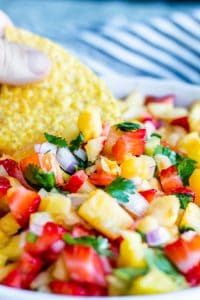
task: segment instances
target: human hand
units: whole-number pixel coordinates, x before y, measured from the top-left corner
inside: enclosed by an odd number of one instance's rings
[[[43,53],[29,47],[9,42],[4,39],[4,35],[5,29],[7,25],[12,25],[11,21],[7,15],[0,10],[0,83],[5,83],[11,85],[23,85],[36,82],[42,79],[49,73],[50,69],[50,62],[47,56]]]

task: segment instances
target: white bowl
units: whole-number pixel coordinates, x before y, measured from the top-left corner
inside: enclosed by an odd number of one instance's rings
[[[150,94],[154,95],[175,94],[177,95],[177,105],[187,106],[194,100],[200,99],[200,87],[193,85],[186,84],[179,82],[161,80],[157,80],[146,78],[127,78],[119,76],[113,76],[108,78],[103,78],[116,97],[121,97],[125,96],[133,90],[137,90],[144,94]],[[4,286],[0,286],[0,300],[45,300],[80,299],[84,300],[86,297],[60,296],[56,295],[22,290],[10,288]],[[136,300],[186,300],[190,299],[195,300],[200,300],[200,288],[193,288],[191,289],[183,290],[179,292],[164,294],[145,296],[135,296],[113,297],[110,299],[115,300],[131,300],[129,299]],[[102,300],[109,299],[106,297],[92,297],[92,300],[98,299]]]

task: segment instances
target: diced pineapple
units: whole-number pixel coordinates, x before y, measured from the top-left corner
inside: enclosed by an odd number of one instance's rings
[[[130,295],[147,294],[154,294],[171,292],[177,290],[177,286],[176,283],[170,276],[156,268],[152,268],[146,275],[136,278],[132,283],[129,292]]]
[[[9,179],[11,187],[12,185],[12,187],[16,187],[23,186],[21,184],[16,178],[12,177],[6,177]]]
[[[195,193],[195,202],[199,207],[200,205],[200,169],[195,169],[191,176],[190,176],[189,180],[189,184],[191,188]]]
[[[34,290],[38,290],[49,285],[49,284],[52,280],[52,277],[49,269],[47,270],[42,272],[37,275],[31,283],[30,287]]]
[[[162,137],[163,140],[166,140],[171,147],[176,147],[180,140],[181,139],[187,134],[186,130],[183,127],[171,125],[164,125],[166,126],[162,126],[158,131],[158,132]]]
[[[153,159],[150,161],[151,158],[147,156],[143,155],[139,157],[133,156],[129,157],[125,160],[123,162],[120,167],[121,167],[121,175],[122,177],[130,179],[137,176],[143,179],[143,180],[148,179],[150,179],[152,176],[150,168],[153,166],[155,166],[155,162]]]
[[[19,234],[20,235],[13,236],[10,240],[9,242],[4,248],[0,249],[0,255],[6,256],[9,261],[13,261],[17,260],[20,256],[22,252],[22,250],[20,246],[21,240],[21,235]]]
[[[141,116],[146,114],[146,108],[144,105],[144,97],[139,93],[134,91],[121,103],[122,105],[122,119],[124,120],[128,120],[139,119]]]
[[[102,169],[103,170],[108,173],[114,175],[120,175],[121,171],[121,170],[116,161],[111,160],[103,156],[101,156],[100,161],[101,162],[99,162]]]
[[[152,156],[153,156],[154,152],[156,148],[156,147],[160,145],[160,138],[155,136],[153,136],[148,139],[147,140],[145,146],[145,154]]]
[[[113,275],[109,275],[108,277],[107,275],[108,289],[108,295],[111,296],[120,296],[125,295],[125,294],[127,290],[127,285],[126,281],[124,281],[117,277]]]
[[[6,263],[8,258],[7,256],[0,254],[0,269],[1,271],[1,267],[4,266],[5,266]]]
[[[14,234],[17,233],[17,232],[20,228],[19,224],[16,221],[16,220],[11,213],[7,213],[5,216],[0,219],[0,228],[3,232],[9,236]]]
[[[149,209],[148,214],[152,216],[157,219],[157,220],[160,225],[169,227],[174,225],[175,224],[178,217],[180,205],[179,199],[175,196],[173,195],[169,195],[171,196],[163,196],[155,198],[151,203]]]
[[[92,162],[96,161],[96,160],[101,152],[103,148],[103,144],[105,140],[105,137],[103,136],[92,139],[90,139],[87,143],[85,147],[85,148],[87,155],[89,161]]]
[[[62,254],[56,261],[53,266],[53,268],[51,272],[52,277],[57,280],[61,280],[65,281],[69,279],[69,275],[67,270],[66,265],[64,261]]]
[[[133,231],[129,231],[127,230],[121,232],[122,237],[124,238],[120,245],[120,252],[118,261],[118,265],[121,267],[144,267],[147,265],[146,264],[144,256],[144,250],[145,248],[142,242],[141,236],[137,233]]]
[[[79,129],[82,133],[84,136],[85,141],[99,137],[102,131],[102,125],[100,113],[99,109],[96,107],[88,107],[88,108],[81,112],[78,121],[78,125]]]
[[[195,231],[200,232],[200,208],[194,203],[190,202],[187,206],[184,212],[183,216],[179,225],[180,229],[182,227],[190,228],[193,228]]]
[[[146,234],[146,233],[154,230],[158,228],[158,223],[156,219],[157,218],[155,218],[151,216],[145,216],[145,217],[141,219],[137,225],[137,230],[139,230],[141,232]]]
[[[78,192],[79,193],[81,193],[86,194],[91,192],[95,190],[97,188],[88,180],[86,180],[79,189]]]
[[[186,117],[188,114],[188,112],[186,108],[182,107],[176,107],[171,110],[165,112],[162,118],[165,120],[170,122],[171,121],[175,119],[181,118],[182,117]]]
[[[199,168],[200,166],[200,138],[197,132],[193,132],[186,135],[181,139],[180,140],[178,144],[178,149],[192,159],[196,160],[198,164]]]
[[[158,103],[152,102],[147,105],[147,109],[150,113],[152,115],[157,118],[161,118],[162,120],[163,116],[165,116],[167,112],[171,111],[173,108],[173,104],[172,102]]]
[[[166,169],[172,165],[172,163],[169,158],[166,155],[158,154],[154,156],[154,160],[155,159],[158,170],[161,171],[164,169]]]
[[[147,180],[144,180],[141,182],[142,183],[137,186],[137,191],[143,191],[151,189],[151,185],[150,184]]]
[[[149,182],[150,185],[152,189],[155,189],[161,192],[162,191],[160,183],[158,179],[154,177],[150,179]]]
[[[188,120],[189,120],[190,129],[191,131],[195,131],[199,133],[200,133],[200,100],[198,101],[197,101],[193,103],[189,112],[189,116]]]
[[[121,230],[129,228],[133,225],[133,219],[129,215],[117,202],[117,201],[102,190],[96,190],[90,193],[89,198],[79,207],[78,213],[83,219],[95,228],[110,238],[115,239],[119,237]]]
[[[8,235],[6,235],[1,229],[0,231],[0,248],[2,248],[8,243],[9,239]]]
[[[14,268],[15,270],[15,268],[17,264],[15,263],[10,263],[5,266],[2,266],[0,269],[0,281],[2,281]]]

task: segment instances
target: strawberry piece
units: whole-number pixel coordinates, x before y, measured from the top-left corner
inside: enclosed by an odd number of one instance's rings
[[[62,189],[65,191],[69,191],[70,193],[74,193],[78,192],[78,191],[85,182],[86,181],[88,177],[86,173],[82,170],[79,170],[70,177],[67,183],[63,185]]]
[[[166,95],[159,97],[154,96],[150,95],[146,96],[145,101],[145,105],[147,105],[151,103],[169,103],[173,104],[176,97],[174,94],[168,94],[170,95]]]
[[[90,175],[89,179],[92,184],[99,186],[106,186],[110,184],[116,177],[116,176],[106,172],[100,169]]]
[[[16,219],[19,224],[23,227],[27,227],[29,220],[30,215],[35,212],[36,212],[39,206],[41,200],[39,194],[33,191],[27,189],[21,186],[20,187],[10,188],[7,193],[7,201],[11,211],[13,215]]]
[[[140,129],[130,132],[128,132],[124,134],[120,137],[118,139],[114,145],[112,149],[112,153],[115,159],[120,162],[123,161],[123,160],[127,154],[137,155],[141,155],[144,153],[145,141],[146,133],[146,129]]]
[[[67,232],[66,231],[61,225],[56,224],[52,222],[47,222],[44,226],[43,230],[42,235],[38,237],[36,241],[33,243],[26,243],[25,248],[26,251],[32,255],[41,257],[45,259],[49,259],[51,258],[52,260],[56,259],[58,254],[59,254],[59,251],[55,253],[55,251],[53,251],[53,244],[59,241],[62,241],[63,234]]]
[[[82,226],[83,225],[75,224],[72,230],[72,236],[75,238],[85,236],[91,235],[92,231],[92,230],[87,229]]]
[[[159,120],[155,118],[154,118],[150,115],[148,116],[146,116],[140,119],[141,122],[145,124],[147,122],[152,122],[156,129],[159,129],[162,125],[162,124],[161,120]]]
[[[155,196],[157,192],[157,190],[155,189],[151,189],[147,190],[138,192],[150,203],[152,202],[155,197]]]
[[[171,193],[178,189],[183,187],[183,184],[180,176],[179,175],[177,170],[175,166],[173,165],[167,168],[168,169],[163,169],[160,173],[160,180],[162,188],[165,193]]]
[[[186,116],[182,117],[180,117],[173,120],[172,120],[170,124],[174,126],[178,126],[182,127],[187,131],[189,131],[189,126],[188,117]]]
[[[184,274],[191,274],[192,270],[200,263],[200,235],[194,235],[188,240],[189,239],[186,240],[183,236],[171,244],[165,246],[164,250],[166,255],[179,270]]]
[[[193,287],[194,286],[198,285],[200,282],[200,263],[193,268],[185,275],[186,279],[190,285],[191,286]]]
[[[6,195],[7,191],[11,186],[9,181],[6,177],[0,176],[0,198]]]
[[[8,175],[15,178],[24,186],[28,188],[29,186],[24,178],[23,174],[20,168],[18,163],[15,161],[11,159],[3,159],[5,160],[0,160],[0,165],[2,165],[5,169],[7,171]]]
[[[9,287],[16,288],[22,288],[21,283],[21,278],[19,269],[14,269],[2,280],[1,284],[5,285]]]
[[[83,283],[96,284],[102,286],[106,286],[105,275],[105,273],[100,259],[98,255],[92,247],[90,247],[79,245],[72,245],[74,246],[69,246],[65,248],[64,253],[64,257],[65,263],[71,279]]]
[[[186,187],[180,187],[176,189],[173,191],[173,193],[178,194],[183,194],[190,195],[190,197],[191,195],[193,202],[195,198],[195,194],[190,188]]]

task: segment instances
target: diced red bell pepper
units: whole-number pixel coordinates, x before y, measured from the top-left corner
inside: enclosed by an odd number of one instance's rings
[[[74,193],[78,192],[78,191],[85,182],[86,181],[88,177],[86,173],[82,170],[79,170],[71,176],[66,184],[64,184],[62,189],[65,191],[69,191],[70,193]]]
[[[0,198],[6,195],[7,192],[10,187],[11,187],[10,182],[6,177],[0,176]]]
[[[171,244],[165,246],[164,251],[167,256],[178,269],[184,274],[190,274],[191,270],[195,267],[200,263],[200,235],[197,234],[192,237],[188,240],[186,240],[183,236]]]
[[[19,224],[23,227],[27,227],[29,220],[30,215],[35,212],[36,212],[39,206],[41,200],[39,194],[34,191],[29,190],[21,186],[20,187],[10,188],[7,193],[7,201],[10,208],[11,212],[16,219]]]
[[[72,281],[64,282],[66,281],[61,281],[55,280],[57,281],[52,281],[50,284],[51,291],[56,294],[66,295],[75,296],[106,296],[106,294],[107,294],[105,289],[101,287],[96,285],[82,284],[80,282]]]
[[[89,178],[90,182],[95,185],[100,186],[106,186],[110,184],[114,179],[115,181],[116,176],[99,169],[100,170],[98,170],[90,175]]]
[[[138,192],[150,203],[152,202],[155,197],[155,196],[157,192],[157,190],[155,189],[151,189],[147,190]]]
[[[53,247],[54,243],[58,241],[62,241],[63,236],[66,232],[65,228],[60,225],[56,224],[52,222],[49,222],[44,225],[42,235],[38,237],[36,241],[33,243],[27,242],[25,246],[25,250],[32,255],[41,257],[45,259],[54,258],[56,258],[59,253],[54,253]],[[50,254],[56,254],[55,256]]]
[[[146,96],[145,101],[145,105],[147,105],[151,103],[171,103],[173,104],[176,97],[176,95],[172,94],[168,94],[170,95],[166,95],[159,97],[154,96],[150,95]]]
[[[170,124],[175,126],[179,126],[182,127],[187,131],[189,131],[189,126],[188,117],[186,116],[182,117],[180,117],[173,120],[172,120]]]
[[[105,275],[105,274],[100,258],[93,248],[91,247],[84,246],[80,245],[75,245],[71,246],[67,246],[64,251],[64,260],[71,279],[83,283],[96,284],[102,286],[106,286]]]
[[[176,190],[183,187],[183,184],[180,175],[179,175],[177,170],[175,166],[173,165],[167,168],[168,169],[163,169],[160,173],[160,175],[159,175],[162,188],[165,193],[173,193],[175,189]]]
[[[190,195],[193,201],[194,201],[195,197],[195,194],[190,188],[186,187],[182,187],[175,189],[173,192],[173,193],[178,194],[183,194]]]
[[[114,145],[112,149],[112,153],[115,159],[120,162],[124,160],[125,156],[130,153],[130,154],[135,155],[142,155],[144,152],[146,133],[146,129],[139,129],[134,131],[125,133],[120,137],[118,139]]]

